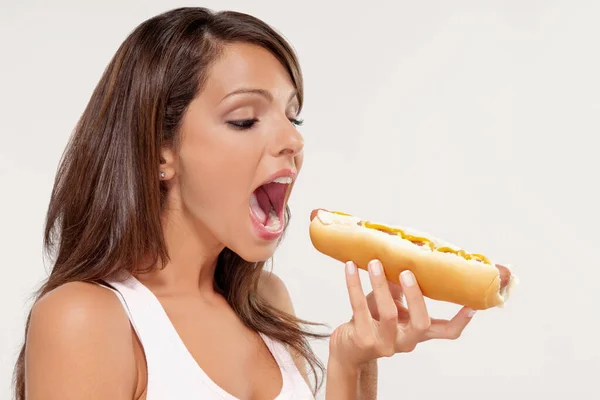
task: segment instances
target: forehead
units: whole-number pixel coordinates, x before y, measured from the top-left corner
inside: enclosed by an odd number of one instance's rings
[[[271,52],[259,46],[243,43],[236,43],[225,46],[219,57],[210,69],[203,93],[210,96],[218,96],[222,97],[235,90],[244,89],[262,89],[271,92],[275,98],[288,99],[290,94],[295,88],[287,70]]]

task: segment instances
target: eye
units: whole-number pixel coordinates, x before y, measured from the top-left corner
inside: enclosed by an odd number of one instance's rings
[[[246,119],[242,120],[238,120],[228,121],[227,123],[232,127],[235,129],[242,130],[246,130],[252,128],[257,121],[258,123],[258,119]]]
[[[295,118],[291,118],[289,119],[292,124],[296,126],[300,126],[302,125],[304,121],[301,119]]]

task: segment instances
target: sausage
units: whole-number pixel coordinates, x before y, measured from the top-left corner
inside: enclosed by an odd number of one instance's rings
[[[496,268],[499,270],[500,278],[500,289],[502,289],[506,287],[510,281],[511,276],[511,272],[508,268],[504,266],[499,264],[495,264]]]
[[[312,211],[310,215],[310,221],[311,221],[315,218],[319,211],[319,210],[328,211],[324,209],[316,209],[312,210]]]

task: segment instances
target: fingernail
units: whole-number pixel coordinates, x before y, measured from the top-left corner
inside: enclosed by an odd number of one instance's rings
[[[379,276],[381,273],[381,263],[377,260],[372,260],[369,264],[369,269],[372,275],[375,276]]]
[[[414,285],[415,284],[415,280],[414,276],[410,270],[406,270],[401,273],[401,279],[405,286],[409,287]]]
[[[468,313],[468,317],[471,318],[475,315],[476,311],[477,310],[473,310],[471,309]]]
[[[356,272],[356,268],[354,263],[351,261],[350,261],[346,263],[346,267],[349,274],[352,275]]]

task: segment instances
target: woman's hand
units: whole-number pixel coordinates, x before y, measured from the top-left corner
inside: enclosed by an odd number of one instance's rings
[[[364,295],[356,266],[352,263],[346,264],[346,279],[353,315],[350,321],[340,326],[332,333],[330,341],[330,362],[349,371],[359,370],[365,363],[383,357],[389,357],[395,354],[414,350],[418,343],[433,339],[454,339],[458,338],[473,316],[474,312],[465,306],[450,320],[430,319],[423,295],[411,271],[405,271],[400,275],[401,286],[391,284],[386,280],[381,263],[374,259],[369,265],[369,274],[373,290],[368,296]],[[403,306],[401,298],[403,293],[408,307]]]

